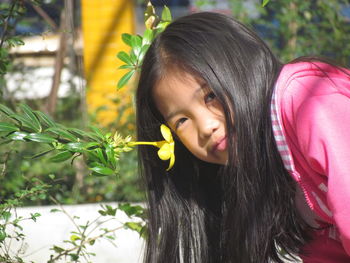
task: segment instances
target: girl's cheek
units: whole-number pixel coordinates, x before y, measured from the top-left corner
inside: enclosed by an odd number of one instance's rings
[[[185,132],[177,132],[177,136],[176,134],[177,137],[186,148],[188,149],[190,139],[188,135],[187,137],[184,133]]]

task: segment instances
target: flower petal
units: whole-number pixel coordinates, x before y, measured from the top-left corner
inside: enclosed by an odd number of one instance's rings
[[[171,131],[166,125],[162,124],[160,128],[161,132],[162,135],[164,139],[168,142],[172,142],[173,140],[172,136]]]
[[[171,152],[171,148],[169,144],[168,143],[164,143],[166,144],[163,144],[161,148],[158,151],[158,155],[161,160],[167,160],[171,157],[172,153]]]
[[[175,162],[175,156],[173,153],[170,158],[169,166],[166,171],[169,171],[173,166]]]

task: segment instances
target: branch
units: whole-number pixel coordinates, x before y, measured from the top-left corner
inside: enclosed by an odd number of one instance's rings
[[[4,22],[4,28],[2,32],[0,45],[0,49],[1,49],[5,40],[5,38],[8,28],[8,24],[9,20],[11,17],[14,9],[16,5],[18,0],[14,0],[10,9],[9,14],[6,18],[6,20]]]
[[[47,23],[56,31],[58,30],[58,27],[54,21],[47,13],[47,12],[43,11],[45,10],[39,6],[36,5],[31,3],[31,4],[33,8]]]

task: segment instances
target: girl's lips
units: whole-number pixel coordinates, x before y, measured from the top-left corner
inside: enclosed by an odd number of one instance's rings
[[[218,141],[214,147],[214,151],[222,151],[226,150],[227,146],[227,138],[226,136],[224,137]]]

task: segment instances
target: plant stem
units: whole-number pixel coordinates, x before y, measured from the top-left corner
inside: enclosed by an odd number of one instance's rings
[[[10,9],[9,13],[4,22],[4,28],[2,32],[0,45],[0,49],[1,49],[5,40],[5,38],[8,28],[8,23],[10,18],[11,18],[14,8],[16,5],[18,0],[14,0],[12,3],[12,5]]]
[[[158,146],[160,142],[148,142],[138,141],[136,142],[129,142],[128,144],[129,146],[144,145],[151,145],[157,147],[158,147]]]
[[[60,253],[55,257],[48,262],[54,262],[59,259],[63,256],[66,256],[71,252],[77,249],[82,247],[86,244],[91,243],[89,242],[94,241],[105,236],[106,234],[111,233],[124,228],[124,226],[120,226],[110,230],[106,231],[103,233],[97,236],[90,238],[86,239],[79,244],[70,249],[68,249]]]

